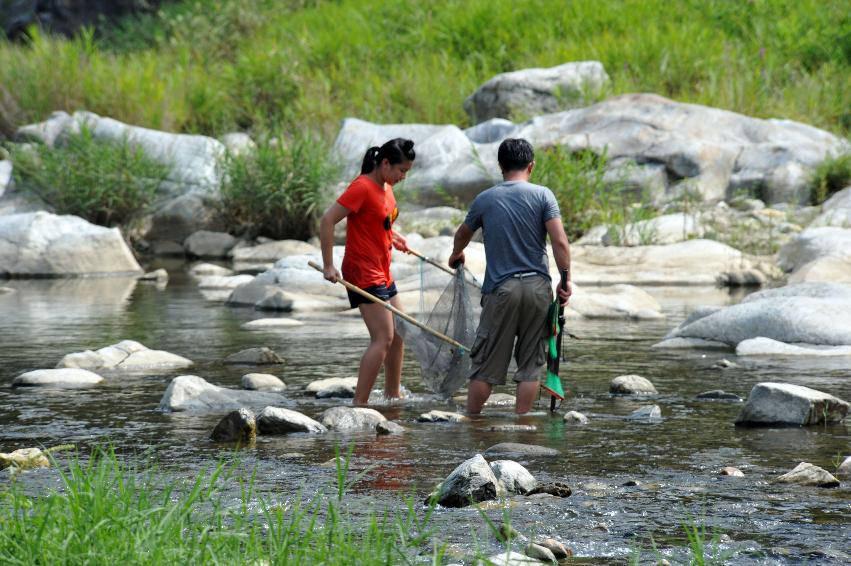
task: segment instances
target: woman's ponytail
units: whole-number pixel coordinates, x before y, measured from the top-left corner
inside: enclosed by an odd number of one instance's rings
[[[365,154],[362,164],[361,170],[361,174],[368,174],[372,172],[376,167],[380,150],[379,146],[373,146],[368,149]]]

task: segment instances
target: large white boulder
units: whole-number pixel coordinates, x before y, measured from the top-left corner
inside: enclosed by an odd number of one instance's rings
[[[736,420],[736,426],[765,426],[781,424],[792,425],[809,425],[842,421],[848,413],[849,403],[826,393],[806,387],[792,384],[764,382],[754,385],[746,402]]]
[[[138,372],[180,369],[192,366],[193,362],[186,358],[161,350],[152,350],[137,342],[130,340],[126,340],[94,351],[89,350],[68,354],[62,358],[56,368],[79,368],[93,370],[110,370]]]
[[[851,280],[851,228],[824,226],[825,227],[808,228],[792,239],[781,248],[778,255],[778,264],[783,271],[791,272],[790,281],[795,282],[818,281],[834,282]]]
[[[267,392],[229,389],[211,384],[199,376],[189,375],[183,375],[174,378],[168,386],[160,402],[159,409],[163,411],[218,411],[239,409],[245,407],[263,407],[271,405],[278,406],[290,404],[285,398],[277,393]]]
[[[835,193],[826,201],[822,205],[822,211],[820,215],[809,224],[809,228],[831,226],[843,228],[851,228],[851,186]]]
[[[640,320],[664,318],[659,302],[647,292],[635,286],[619,284],[592,288],[573,285],[573,293],[568,304],[568,311],[572,311],[585,318],[592,319],[633,319]]]
[[[484,83],[464,101],[464,109],[476,124],[492,118],[513,118],[519,116],[535,116],[583,106],[603,92],[610,82],[602,63],[595,61],[567,62],[552,68],[531,68],[499,74]]]
[[[0,216],[0,275],[23,276],[99,276],[138,275],[144,273],[117,228],[107,228],[95,225],[75,216],[59,216],[46,212],[35,212]]]
[[[851,346],[827,346],[805,345],[788,344],[767,338],[760,337],[740,341],[736,347],[736,356],[816,356],[820,357],[831,356],[851,356]]]

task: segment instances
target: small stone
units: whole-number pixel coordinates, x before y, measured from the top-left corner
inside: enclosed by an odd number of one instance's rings
[[[623,487],[637,487],[641,485],[639,481],[635,480],[630,480],[622,484]]]
[[[417,419],[418,422],[439,422],[460,423],[469,421],[468,417],[459,413],[437,410],[433,410],[427,413],[420,414]]]
[[[722,359],[710,366],[713,369],[727,369],[740,367],[739,365],[729,360],[725,359]]]
[[[650,395],[659,393],[650,381],[643,377],[633,374],[615,377],[610,383],[610,393],[616,394],[637,395]]]
[[[238,442],[246,444],[252,444],[256,439],[257,424],[253,412],[245,408],[242,408],[231,412],[222,419],[214,429],[211,435],[211,439],[217,442]]]
[[[261,319],[253,320],[242,325],[243,328],[251,330],[270,330],[300,327],[304,325],[304,322],[290,318],[265,318]]]
[[[140,277],[139,276],[139,281],[150,281],[160,283],[164,283],[168,281],[169,277],[168,272],[164,269],[161,268],[154,271],[146,273]]]
[[[550,482],[537,485],[525,495],[547,494],[562,498],[567,498],[572,494],[572,490],[567,484],[560,482]]]
[[[63,368],[61,369],[52,369],[36,370],[24,373],[16,377],[12,383],[12,387],[19,387],[42,386],[48,387],[71,388],[84,387],[98,384],[103,381],[103,377],[88,370],[75,368]]]
[[[493,393],[484,404],[484,406],[489,407],[498,406],[503,407],[516,405],[516,397],[512,395],[504,393]]]
[[[825,470],[808,462],[801,462],[791,471],[778,477],[775,481],[781,483],[789,483],[807,486],[830,487],[838,487],[840,483],[837,478]]]
[[[243,389],[250,390],[278,392],[286,389],[286,384],[277,377],[271,374],[259,373],[250,373],[242,376],[241,383]]]
[[[583,425],[588,424],[589,420],[588,417],[581,413],[576,411],[570,411],[565,414],[563,418],[564,422]]]
[[[744,477],[744,473],[742,471],[735,467],[728,466],[723,468],[717,473],[722,476],[737,477]]]
[[[189,273],[192,277],[213,276],[225,277],[233,275],[233,270],[218,265],[207,263],[199,263],[190,268]]]
[[[541,540],[536,541],[535,544],[543,547],[549,549],[557,560],[562,560],[573,555],[572,551],[560,542],[552,538],[546,538]]]
[[[388,421],[379,422],[376,426],[376,431],[379,435],[383,435],[400,434],[405,432],[405,428],[395,422],[387,420]]]
[[[328,431],[324,425],[313,419],[297,411],[279,407],[268,406],[263,409],[257,420],[259,432],[264,435],[271,434],[306,433],[324,433]]]
[[[726,392],[722,390],[712,390],[699,393],[695,399],[704,400],[727,401],[732,402],[743,402],[742,398],[735,394]]]
[[[282,364],[286,361],[268,347],[262,347],[260,348],[249,348],[230,355],[223,362],[227,364],[253,364],[257,365]]]
[[[46,455],[38,448],[22,448],[9,453],[0,453],[0,470],[12,467],[23,470],[41,467],[50,467],[50,462]]]
[[[357,384],[357,377],[351,378],[329,378],[311,382],[305,389],[305,393],[314,395],[317,398],[353,398]]]
[[[594,527],[596,531],[597,530],[604,532],[609,533],[610,531],[609,527],[605,523],[599,522],[601,523],[597,523]]]
[[[642,422],[658,422],[662,420],[661,410],[658,405],[647,405],[641,407],[626,417],[626,419]]]
[[[531,543],[525,548],[524,553],[529,557],[546,562],[550,562],[554,563],[558,561],[553,553],[550,549],[534,543]]]

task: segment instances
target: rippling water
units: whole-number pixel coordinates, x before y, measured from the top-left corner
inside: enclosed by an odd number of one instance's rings
[[[571,426],[547,414],[545,398],[536,413],[517,419],[508,408],[493,407],[472,423],[453,425],[415,423],[417,414],[433,409],[461,409],[430,397],[419,384],[416,362],[407,359],[402,381],[413,394],[406,403],[376,407],[409,430],[403,435],[376,438],[373,434],[260,437],[255,448],[243,450],[238,457],[245,470],[256,470],[258,489],[285,498],[296,492],[310,493],[333,480],[334,470],[319,465],[333,457],[336,445],[354,443],[354,468],[373,466],[353,488],[354,508],[402,507],[403,498],[413,494],[419,501],[460,462],[498,442],[524,442],[560,449],[560,457],[520,459],[537,479],[566,481],[575,491],[569,499],[519,500],[511,509],[512,523],[522,534],[555,536],[591,562],[623,562],[641,547],[643,561],[655,561],[651,538],[662,556],[679,561],[688,557],[683,525],[694,520],[722,539],[721,550],[731,554],[733,563],[851,563],[851,493],[846,482],[837,490],[773,485],[770,480],[805,460],[833,472],[836,459],[851,454],[851,436],[847,425],[803,428],[739,429],[732,426],[741,404],[695,400],[696,393],[718,388],[745,397],[754,383],[769,380],[802,384],[851,400],[851,359],[739,359],[729,352],[652,351],[649,347],[699,304],[733,304],[739,299],[717,289],[647,289],[662,302],[668,320],[647,322],[571,321],[570,330],[582,339],[567,343],[569,362],[561,367],[569,395],[561,410],[580,410],[592,420],[587,426]],[[53,367],[64,354],[131,339],[193,359],[197,365],[189,371],[219,385],[239,388],[240,376],[255,369],[222,365],[222,358],[245,347],[268,345],[288,359],[286,365],[260,369],[283,377],[299,410],[312,416],[337,403],[298,396],[298,390],[315,378],[354,376],[368,336],[359,318],[349,315],[308,316],[303,327],[265,332],[242,330],[241,323],[266,316],[250,309],[232,309],[204,298],[179,263],[166,263],[172,277],[167,288],[116,279],[3,282],[16,292],[0,295],[0,397],[0,451],[73,442],[82,447],[110,441],[123,455],[154,455],[176,479],[191,476],[200,468],[233,456],[229,449],[207,440],[220,415],[164,414],[155,410],[172,374],[114,377],[91,389],[53,390],[8,387],[14,377],[24,371]],[[435,517],[443,539],[464,552],[477,544],[494,553],[502,549],[487,534],[478,510],[440,510]],[[610,397],[607,392],[610,379],[629,372],[649,377],[661,394],[649,401]],[[664,420],[657,424],[639,424],[622,418],[647,402],[661,406]],[[55,471],[39,470],[23,476],[34,489],[58,483]],[[490,432],[491,425],[520,422],[537,425],[536,432]],[[745,478],[720,478],[715,472],[728,464],[744,470]],[[724,370],[710,368],[723,357],[741,366]]]

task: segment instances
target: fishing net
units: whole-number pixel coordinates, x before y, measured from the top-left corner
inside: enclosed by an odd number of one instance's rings
[[[481,293],[479,285],[466,269],[462,268],[457,270],[440,295],[434,306],[422,322],[427,326],[463,345],[466,349],[462,350],[401,318],[395,317],[397,330],[402,336],[408,349],[413,351],[421,367],[423,383],[429,391],[442,396],[449,397],[465,384],[469,376],[471,365],[469,350],[473,343],[479,318]]]

